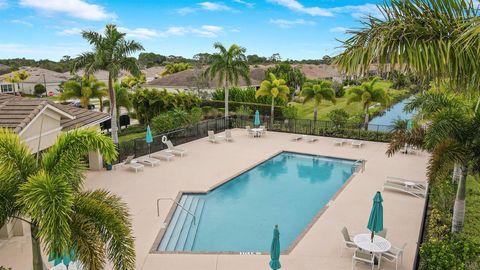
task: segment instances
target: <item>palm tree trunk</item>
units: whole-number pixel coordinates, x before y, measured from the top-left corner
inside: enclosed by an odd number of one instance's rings
[[[365,111],[364,126],[365,130],[368,130],[369,117],[368,110],[368,105],[365,105]]]
[[[99,108],[100,112],[103,112],[104,107],[103,106],[103,98],[101,97],[99,97],[99,101],[100,103]]]
[[[111,134],[113,142],[116,144],[118,143],[118,130],[117,119],[116,102],[115,92],[113,88],[113,84],[111,75],[109,72],[109,78],[108,85],[110,102],[111,110]]]
[[[274,97],[272,97],[271,111],[270,124],[271,124],[270,128],[274,127],[273,126],[274,120]]]
[[[318,110],[316,106],[314,109],[314,130],[316,127],[317,118]]]
[[[225,118],[228,119],[229,111],[229,93],[227,77],[226,76],[224,86],[224,90],[225,108]]]
[[[465,213],[465,208],[466,186],[466,181],[468,170],[466,166],[462,165],[458,168],[461,170],[461,176],[458,182],[457,192],[455,200],[453,212],[452,227],[452,232],[455,233],[461,232],[463,230]]]
[[[452,176],[452,183],[454,183],[458,182],[461,176],[462,172],[460,168],[460,164],[456,163],[455,162]]]
[[[40,241],[37,236],[38,232],[38,228],[33,224],[31,224],[30,226],[31,232],[31,236],[33,264],[33,270],[43,270],[47,268],[44,268],[44,267],[41,250]]]

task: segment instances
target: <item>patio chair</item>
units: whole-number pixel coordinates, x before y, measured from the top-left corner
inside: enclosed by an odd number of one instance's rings
[[[396,177],[386,177],[383,187],[383,190],[388,189],[406,193],[418,198],[425,198],[428,188],[428,182],[418,182]]]
[[[265,126],[262,125],[258,127],[262,130],[261,133],[262,137],[264,135],[266,135],[267,130]]]
[[[364,145],[363,141],[356,140],[352,140],[351,142],[351,146],[354,147],[360,148],[361,147]]]
[[[293,136],[292,136],[290,140],[293,141],[298,141],[302,139],[302,135],[295,135]]]
[[[128,156],[124,162],[123,165],[126,166],[131,169],[135,171],[136,174],[139,170],[143,170],[144,169],[144,165],[139,163],[135,160],[133,155],[129,156]]]
[[[400,266],[403,262],[403,255],[406,244],[407,243],[403,244],[401,248],[396,247],[392,246],[388,252],[383,253],[381,258],[393,263],[394,261],[395,263],[395,269],[397,270],[398,268],[398,263],[400,260]]]
[[[152,157],[157,159],[162,160],[171,161],[174,156],[173,154],[166,152],[161,151],[159,152],[158,152],[151,154]]]
[[[247,132],[247,135],[251,137],[255,137],[255,132],[253,132],[250,126],[246,126],[245,128]]]
[[[386,238],[387,232],[388,231],[387,228],[384,228],[383,230],[375,234],[381,237]]]
[[[317,141],[318,139],[317,137],[306,135],[305,134],[303,138],[306,142],[310,142],[311,143]]]
[[[225,130],[225,141],[230,142],[228,141],[233,141],[233,136],[232,138],[231,130]]]
[[[372,266],[372,270],[374,269],[375,261],[375,255],[369,252],[359,249],[357,249],[354,253],[353,257],[352,258],[352,269],[354,269],[354,265],[355,265],[357,261],[359,261],[373,265]]]
[[[214,131],[209,130],[208,133],[208,141],[212,143],[218,143],[219,141],[218,142],[217,137],[214,133]],[[220,137],[219,135],[218,137]]]
[[[343,227],[341,231],[341,233],[343,237],[342,245],[341,256],[343,253],[343,248],[356,250],[357,249],[357,245],[353,242],[347,228],[345,227]]]
[[[144,157],[139,159],[138,158],[138,163],[139,162],[146,165],[151,165],[149,166],[154,167],[156,165],[160,164],[160,160],[157,159],[152,157]]]
[[[335,146],[344,146],[342,145],[348,141],[344,139],[335,139],[333,143]]]
[[[168,152],[169,151],[175,155],[179,155],[179,156],[183,157],[183,155],[187,153],[187,150],[179,148],[174,147],[171,141],[167,139],[166,144],[168,148]]]

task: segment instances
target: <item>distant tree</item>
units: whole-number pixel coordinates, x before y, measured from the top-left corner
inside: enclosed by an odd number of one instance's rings
[[[98,98],[100,102],[100,111],[103,111],[103,98],[108,95],[106,87],[104,82],[99,81],[93,76],[87,76],[89,77],[84,77],[79,80],[70,80],[64,83],[64,89],[60,96],[62,100],[66,100],[72,98],[76,98],[80,99],[81,106],[87,109],[90,103],[90,99],[94,98]]]
[[[291,96],[293,97],[295,91],[299,91],[300,89],[306,81],[306,77],[300,69],[292,67],[289,63],[281,63],[269,68],[265,72],[265,77],[268,78],[270,73],[273,73],[276,77],[284,80],[290,89]]]
[[[19,88],[20,79],[19,81],[18,77],[11,75],[4,77],[4,82],[6,82],[14,85],[13,86],[14,93],[16,93],[16,88]]]
[[[139,67],[135,58],[130,56],[135,53],[144,49],[142,45],[135,41],[125,39],[126,34],[118,31],[116,26],[112,24],[107,24],[103,34],[91,31],[83,31],[81,36],[85,39],[93,46],[93,51],[81,54],[75,61],[73,71],[84,68],[86,74],[92,74],[98,70],[104,70],[108,72],[108,81],[109,99],[113,107],[115,107],[115,94],[113,84],[118,78],[120,71],[124,70],[135,76],[140,76],[141,72]],[[118,135],[116,110],[111,110],[111,133],[114,143],[118,143]]]
[[[140,66],[149,68],[155,66],[159,66],[163,64],[167,59],[167,57],[159,54],[156,54],[151,52],[149,53],[140,53],[138,59],[138,63]]]
[[[189,63],[185,63],[181,62],[183,63],[171,63],[166,65],[164,70],[161,74],[162,77],[168,75],[169,75],[183,71],[189,69],[193,68],[193,65]]]
[[[331,56],[326,55],[324,57],[323,55],[322,61],[321,59],[322,64],[330,65],[332,63],[333,59],[334,58],[329,57]]]
[[[202,67],[206,65],[211,64],[212,56],[212,54],[208,53],[198,53],[193,56],[193,60],[195,60],[196,66],[198,66]]]
[[[37,96],[42,96],[46,91],[46,87],[42,84],[36,84],[34,87],[34,94]]]
[[[273,55],[269,57],[268,60],[270,62],[280,62],[282,58],[281,57],[279,53],[273,53],[275,54],[271,54]]]
[[[21,90],[24,91],[24,89],[23,82],[30,77],[30,73],[25,70],[21,70],[19,71],[13,72],[13,76],[16,77],[18,82],[22,85]]]
[[[137,77],[135,76],[131,76],[131,75],[124,77],[121,81],[121,85],[122,87],[126,87],[130,89],[133,89],[138,87],[146,82],[145,74],[143,72],[141,75]]]
[[[327,100],[333,102],[331,103],[336,104],[335,92],[330,81],[325,80],[315,84],[310,83],[306,83],[301,92],[301,94],[304,98],[304,103],[311,101],[314,101],[314,128],[316,125],[318,111],[318,107],[323,100]]]
[[[328,116],[330,120],[334,125],[335,127],[339,127],[345,124],[348,120],[350,116],[349,115],[344,109],[334,109],[328,113]]]
[[[239,77],[242,77],[250,85],[250,77],[249,67],[247,63],[245,53],[246,49],[233,43],[227,50],[220,42],[214,43],[214,48],[218,50],[218,52],[212,55],[212,64],[206,69],[205,73],[206,77],[212,79],[216,78],[218,82],[218,85],[223,85],[225,96],[225,117],[228,118],[229,86],[238,86]]]
[[[268,79],[269,80],[264,80],[261,84],[260,88],[256,91],[256,97],[264,96],[271,97],[272,102],[271,105],[271,115],[270,120],[272,126],[274,122],[274,117],[275,99],[280,99],[286,101],[288,100],[289,88],[286,84],[285,80],[281,79],[277,79],[273,73],[270,73]]]
[[[263,64],[267,62],[267,58],[265,57],[258,56],[257,54],[252,54],[254,55],[247,55],[247,60],[249,65],[254,65]]]
[[[121,84],[115,83],[114,85],[114,89],[116,97],[115,96],[116,104],[115,102],[116,107],[115,108],[117,117],[117,123],[119,122],[120,112],[121,108],[125,108],[129,113],[133,106],[131,97],[127,88],[120,85]],[[104,106],[108,108],[109,111],[112,111],[112,106],[111,108],[110,103],[108,100],[104,102]]]

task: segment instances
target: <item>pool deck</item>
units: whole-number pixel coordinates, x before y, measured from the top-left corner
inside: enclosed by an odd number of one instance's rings
[[[234,142],[211,144],[205,138],[181,145],[180,148],[188,149],[188,154],[182,158],[178,157],[169,162],[162,162],[157,168],[145,167],[144,171],[136,174],[125,167],[118,167],[112,171],[88,172],[85,185],[86,189],[103,188],[122,197],[130,209],[135,239],[137,269],[163,269],[168,270],[203,269],[207,270],[268,269],[269,255],[213,254],[167,254],[151,253],[152,246],[172,206],[172,202],[165,201],[160,203],[160,217],[157,217],[156,200],[161,197],[175,198],[180,191],[195,191],[204,192],[235,175],[283,150],[351,159],[366,159],[365,171],[354,176],[314,223],[289,254],[281,256],[282,269],[351,269],[351,259],[353,251],[341,248],[342,238],[340,231],[345,225],[351,234],[368,233],[366,226],[375,192],[382,189],[382,185],[386,176],[393,176],[420,181],[425,181],[428,155],[424,153],[413,155],[398,154],[389,159],[385,154],[387,143],[366,142],[363,148],[353,148],[349,145],[333,146],[334,138],[319,137],[317,142],[310,143],[302,141],[295,142],[289,141],[293,134],[270,132],[263,138],[249,138],[244,130],[236,129],[232,132]],[[398,269],[412,269],[421,222],[424,200],[400,193],[389,191],[382,192],[384,200],[384,227],[388,228],[387,238],[395,247],[407,243],[402,266]],[[31,262],[25,258],[31,258],[30,241],[28,235],[0,241],[0,265],[9,266],[15,269],[31,269]],[[382,262],[382,269],[395,269],[394,263]],[[362,263],[357,263],[357,269],[371,269]]]

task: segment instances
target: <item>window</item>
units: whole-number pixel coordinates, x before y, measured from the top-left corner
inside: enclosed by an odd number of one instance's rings
[[[14,91],[14,89],[13,84],[4,84],[0,85],[0,92],[3,93],[13,93]]]

